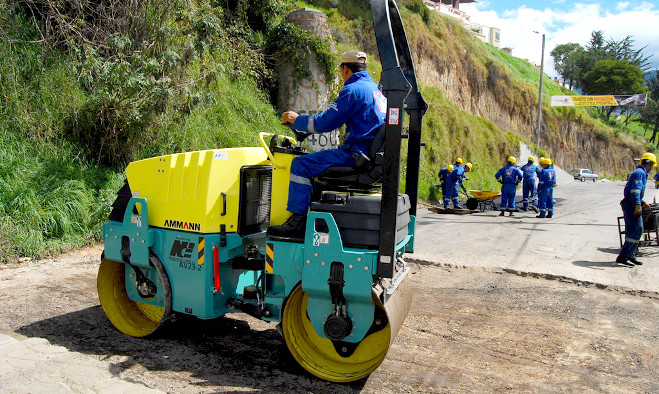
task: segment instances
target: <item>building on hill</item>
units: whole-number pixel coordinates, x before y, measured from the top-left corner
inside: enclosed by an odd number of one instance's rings
[[[454,18],[459,20],[461,24],[466,26],[470,24],[469,16],[464,12],[458,9],[460,4],[472,3],[477,0],[425,0],[425,4],[430,8],[435,10],[443,14]]]
[[[493,27],[489,27],[476,23],[472,23],[469,15],[465,12],[459,9],[460,4],[474,3],[477,0],[425,0],[425,4],[430,8],[439,12],[444,15],[446,15],[458,20],[462,26],[469,30],[482,41],[490,44],[500,49],[500,29]]]

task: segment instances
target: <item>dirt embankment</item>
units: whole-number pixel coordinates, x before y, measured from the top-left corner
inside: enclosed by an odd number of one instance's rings
[[[457,107],[470,113],[490,120],[502,130],[515,132],[531,142],[536,141],[537,88],[531,88],[518,81],[513,81],[496,63],[491,63],[485,68],[476,63],[459,41],[446,44],[455,48],[442,53],[432,52],[419,43],[411,52],[421,55],[415,60],[417,75],[424,84],[438,87]],[[634,157],[638,158],[644,149],[642,145],[630,138],[620,137],[601,126],[597,126],[573,111],[566,111],[564,115],[549,108],[548,103],[544,103],[540,147],[556,158],[562,155],[565,167],[590,167],[596,172],[623,175],[629,172]],[[560,142],[564,142],[565,149],[561,152]],[[457,59],[453,57],[456,53],[460,54]]]

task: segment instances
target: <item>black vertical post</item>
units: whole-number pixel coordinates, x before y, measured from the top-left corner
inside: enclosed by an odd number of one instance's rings
[[[399,64],[399,55],[397,50],[401,42],[406,48],[407,44],[405,36],[394,35],[393,23],[402,29],[402,25],[397,7],[394,0],[371,0],[374,27],[383,71],[380,80],[383,93],[388,99],[385,123],[385,147],[380,218],[379,249],[377,269],[377,275],[386,278],[392,278],[394,274],[395,260],[397,207],[399,191],[401,136],[403,122],[404,104],[411,88]]]
[[[410,118],[408,144],[408,148],[406,180],[406,193],[409,197],[411,206],[410,211],[410,215],[416,216],[420,167],[420,162],[422,130],[422,118],[427,109],[427,105],[418,90],[414,91],[414,86],[413,91],[407,98],[405,105]]]

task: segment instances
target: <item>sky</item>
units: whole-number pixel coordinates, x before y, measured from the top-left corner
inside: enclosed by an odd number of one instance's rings
[[[534,1],[530,0],[478,0],[474,3],[460,5],[460,10],[464,11],[471,17],[471,21],[489,27],[498,27],[501,31],[501,47],[509,47],[513,49],[513,56],[526,59],[540,65],[542,49],[542,33],[545,33],[545,73],[553,78],[557,76],[550,53],[557,45],[573,42],[586,46],[594,30],[602,30],[605,38],[619,41],[630,35],[635,41],[635,50],[647,46],[643,51],[644,56],[652,55],[650,61],[652,69],[659,67],[659,0],[648,1],[588,0],[575,1],[563,0]],[[533,33],[537,30],[540,34]]]

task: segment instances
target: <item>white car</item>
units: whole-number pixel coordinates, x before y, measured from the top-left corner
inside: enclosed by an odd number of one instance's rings
[[[583,182],[587,180],[591,180],[594,182],[596,182],[598,178],[598,175],[592,172],[591,170],[587,169],[574,169],[569,171],[569,172],[574,178]]]

